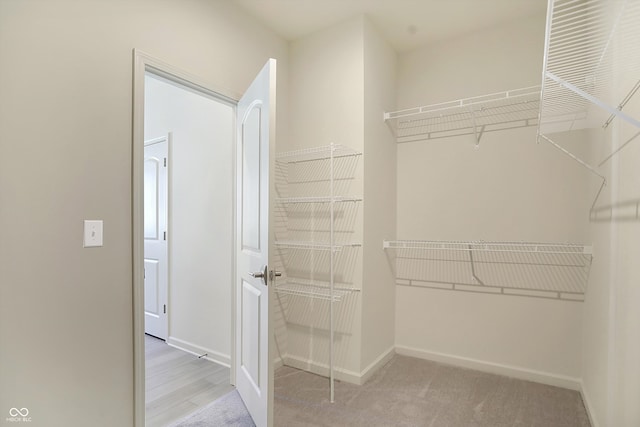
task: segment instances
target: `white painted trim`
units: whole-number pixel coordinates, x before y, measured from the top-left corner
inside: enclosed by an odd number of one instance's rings
[[[134,373],[133,371],[134,416],[133,423],[135,427],[145,427],[145,354],[144,331],[144,239],[143,235],[144,225],[143,210],[144,178],[143,174],[144,150],[144,77],[146,66],[144,57],[134,50],[133,55],[133,91],[132,168],[132,250],[133,264],[132,269],[133,295]]]
[[[360,375],[360,384],[363,384],[367,382],[375,372],[391,360],[396,353],[395,346],[392,346],[384,352],[362,371]]]
[[[274,366],[274,370],[276,370],[284,366],[284,361],[282,357],[277,357],[273,362]]]
[[[144,72],[149,71],[157,75],[172,81],[179,81],[179,83],[195,91],[211,95],[219,99],[223,99],[232,104],[236,104],[241,95],[234,91],[218,86],[199,77],[150,55],[138,49],[134,49],[134,55],[142,61],[145,65]]]
[[[594,409],[584,383],[581,379],[580,384],[580,391],[583,402],[592,427],[601,427],[597,420]]]
[[[165,135],[163,136],[162,136],[150,139],[144,141],[144,147],[158,143],[161,143],[166,141],[168,144],[169,139],[169,135]]]
[[[297,356],[286,355],[282,358],[284,365],[288,366],[306,371],[329,378],[329,368],[328,364],[318,363],[314,361],[297,357]],[[335,379],[357,385],[362,385],[360,374],[357,372],[335,367],[334,369]]]
[[[231,363],[231,356],[209,349],[197,345],[174,337],[169,337],[166,342],[170,346],[194,355],[199,357],[204,354],[208,355],[202,358],[224,366],[230,369]]]
[[[358,385],[363,385],[376,371],[390,360],[395,354],[395,347],[392,346],[384,352],[360,373],[353,371],[340,368],[334,368],[335,378],[339,380]],[[284,365],[314,373],[329,378],[329,365],[315,362],[315,361],[290,355],[285,355],[278,358],[274,362],[275,369]]]
[[[452,355],[397,345],[396,350],[397,354],[419,358],[447,364],[516,378],[569,389],[577,391],[581,391],[581,380],[577,378],[503,364],[495,363]]]
[[[227,103],[235,108],[240,95],[225,88],[220,88],[193,75],[147,54],[137,49],[133,49],[133,95],[132,118],[132,252],[133,264],[132,268],[133,302],[133,339],[134,343],[133,358],[133,391],[134,405],[133,426],[138,427],[145,427],[145,354],[144,331],[144,270],[143,205],[144,184],[143,173],[144,147],[144,99],[145,73],[148,71]],[[235,300],[232,296],[231,323],[232,348],[231,363],[233,365],[234,355],[233,341],[235,337]],[[232,367],[231,383],[235,384],[234,371]],[[232,177],[235,181],[235,166]],[[235,246],[229,249],[235,253]],[[236,142],[234,138],[234,152]]]

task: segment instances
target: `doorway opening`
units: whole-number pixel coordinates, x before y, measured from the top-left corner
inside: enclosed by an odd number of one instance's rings
[[[233,230],[233,151],[234,107],[230,104],[148,71],[145,75],[145,112],[144,116],[145,148],[144,218],[145,310],[145,417],[147,426],[161,425],[178,420],[230,391],[231,335],[231,301]]]
[[[228,393],[235,402],[232,406],[238,410],[236,415],[262,426],[273,425],[273,348],[270,344],[273,334],[268,283],[274,283],[278,273],[268,268],[271,238],[269,232],[270,174],[275,138],[276,61],[270,58],[241,97],[224,95],[172,66],[134,50],[132,229],[133,240],[134,426],[145,426],[145,390],[144,193],[144,139],[152,121],[148,116],[147,86],[154,80],[179,88],[182,93],[215,100],[213,104],[225,111],[222,122],[213,125],[221,140],[206,147],[224,147],[221,151],[182,155],[183,169],[195,178],[187,181],[184,192],[177,191],[177,171],[181,158],[178,154],[178,127],[167,128],[161,120],[161,132],[168,135],[168,217],[167,228],[168,252],[167,343],[197,357],[229,365],[229,383],[238,389]],[[199,125],[211,125],[211,116],[198,110],[188,112],[183,101],[171,98],[170,105],[177,108],[170,116],[163,112],[159,117],[178,117],[191,126],[196,135],[200,130]],[[181,234],[178,230],[178,204],[187,218],[184,228],[203,241],[212,256],[201,258],[197,245],[183,243],[184,252],[176,250]],[[177,195],[194,196],[189,199],[215,209],[210,211],[195,205],[185,210]],[[187,280],[178,280],[177,256],[185,257]],[[224,351],[224,340],[211,342],[212,330],[223,334],[228,331],[227,352]],[[217,313],[214,306],[220,302],[227,310],[229,327],[223,327],[225,308]],[[204,409],[226,410],[226,404],[213,404]],[[208,275],[195,274],[191,269],[209,271]],[[148,141],[161,137],[147,134]],[[198,191],[209,186],[209,191]],[[212,288],[214,282],[222,285]]]
[[[143,291],[144,318],[135,336],[137,352],[144,355],[143,369],[136,369],[136,399],[145,403],[136,405],[136,425],[159,426],[177,421],[233,390],[232,380],[234,296],[233,292],[235,257],[235,101],[207,89],[167,70],[153,69],[146,65],[143,77],[143,122],[144,160],[142,193],[143,205]]]

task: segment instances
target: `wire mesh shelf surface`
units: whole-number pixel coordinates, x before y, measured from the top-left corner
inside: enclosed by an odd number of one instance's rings
[[[322,242],[313,242],[291,241],[276,241],[274,245],[284,248],[296,249],[328,251],[332,250],[336,252],[340,251],[346,247],[359,247],[363,244],[354,242],[348,243],[340,243],[332,245],[330,243]]]
[[[275,288],[276,293],[289,295],[306,297],[324,300],[332,300],[335,302],[339,302],[346,296],[354,292],[358,292],[361,290],[354,287],[335,285],[332,291],[329,283],[298,279],[288,279],[285,283],[277,284]]]
[[[495,242],[473,241],[432,241],[403,240],[399,241],[384,241],[383,248],[395,250],[396,283],[400,285],[485,293],[513,295],[579,301],[584,300],[592,258],[592,248],[581,244],[567,243]]]
[[[279,153],[275,156],[277,161],[285,163],[290,163],[312,161],[316,160],[331,159],[333,150],[333,158],[336,158],[361,155],[361,152],[358,151],[349,147],[337,144],[332,144],[330,145],[310,148],[285,152]]]
[[[640,2],[633,0],[552,0],[549,5],[545,49],[539,133],[547,133],[593,127],[606,127],[616,115],[640,128],[640,121],[623,113],[624,106],[639,88],[640,58]]]
[[[385,113],[384,118],[396,135],[398,143],[472,134],[479,140],[483,133],[493,131],[537,125],[539,110],[540,86],[534,86],[459,100],[390,112]]]
[[[305,196],[302,197],[277,198],[276,202],[284,204],[315,204],[335,202],[354,202],[363,201],[362,197],[354,196],[336,196],[332,197],[328,196],[318,197],[311,197]]]
[[[437,241],[415,240],[406,240],[386,241],[386,239],[383,243],[383,249],[409,249],[432,250],[463,251],[467,252],[472,251],[497,252],[526,253],[551,254],[577,254],[592,255],[592,247],[581,244],[567,243],[548,243],[514,242],[464,241]]]

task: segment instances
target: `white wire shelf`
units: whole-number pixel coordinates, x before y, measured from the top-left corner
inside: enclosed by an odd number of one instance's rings
[[[607,127],[616,116],[639,128],[640,121],[622,111],[627,102],[633,97],[640,87],[640,4],[637,0],[551,0],[548,9],[540,115],[539,134],[595,127]]]
[[[283,204],[318,204],[334,202],[358,202],[363,200],[362,197],[354,196],[334,196],[333,198],[328,196],[324,197],[300,197],[278,198],[277,197],[276,202]]]
[[[352,293],[361,291],[360,289],[353,287],[341,285],[335,285],[332,293],[329,283],[312,281],[301,279],[288,279],[286,283],[278,284],[275,287],[275,292],[281,294],[306,297],[337,302],[341,301],[344,297]]]
[[[276,160],[285,163],[292,163],[328,159],[332,158],[332,150],[333,152],[333,158],[347,157],[352,156],[360,156],[362,153],[352,148],[337,144],[332,144],[330,145],[310,148],[285,152],[279,153],[276,156]]]
[[[312,242],[290,241],[276,241],[274,245],[284,248],[296,249],[309,250],[330,251],[333,249],[334,252],[340,252],[343,248],[352,247],[360,247],[363,245],[360,243],[346,243],[334,244],[333,247],[330,243],[322,242]]]
[[[473,135],[478,143],[484,133],[501,130],[531,126],[536,126],[539,112],[540,86],[529,87],[491,94],[390,112],[384,113],[384,119],[393,131],[399,143],[434,139],[446,137],[466,135]]]
[[[431,250],[461,251],[468,252],[472,251],[491,252],[529,253],[546,254],[581,254],[591,256],[592,252],[592,246],[586,246],[581,244],[565,243],[542,243],[520,242],[496,242],[474,241],[435,241],[413,240],[403,240],[389,241],[385,240],[383,243],[383,249],[408,249]]]
[[[422,287],[450,290],[556,299],[572,301],[583,301],[588,281],[592,258],[592,247],[581,244],[565,243],[501,242],[467,241],[439,241],[397,240],[383,242],[384,249],[394,250],[397,285]]]

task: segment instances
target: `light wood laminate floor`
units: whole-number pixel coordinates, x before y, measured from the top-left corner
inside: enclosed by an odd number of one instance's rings
[[[169,346],[164,341],[151,336],[145,335],[146,385],[146,427],[162,427],[184,417],[216,400],[233,389],[230,383],[230,369]]]

